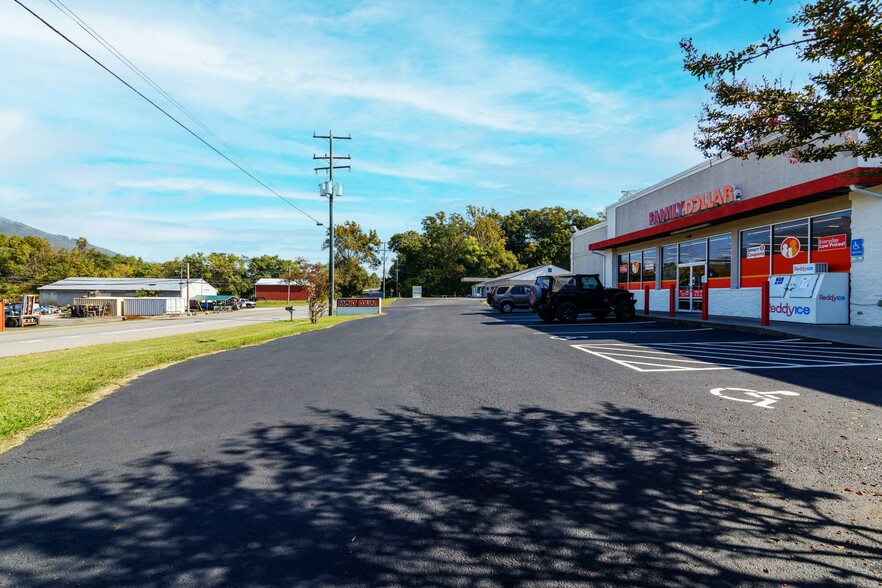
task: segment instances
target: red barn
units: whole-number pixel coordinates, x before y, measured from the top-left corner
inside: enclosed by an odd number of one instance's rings
[[[307,294],[305,290],[305,283],[298,280],[291,280],[267,278],[261,278],[255,283],[254,294],[255,300],[307,300]]]

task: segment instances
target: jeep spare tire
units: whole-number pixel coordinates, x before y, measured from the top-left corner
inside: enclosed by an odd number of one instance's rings
[[[528,300],[531,307],[535,309],[542,297],[542,287],[536,284],[530,287],[528,294]]]

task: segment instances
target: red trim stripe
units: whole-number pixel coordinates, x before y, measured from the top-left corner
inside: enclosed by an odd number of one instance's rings
[[[607,249],[640,241],[667,234],[671,232],[710,222],[719,221],[727,217],[750,212],[830,190],[844,187],[854,183],[882,183],[882,177],[878,176],[855,178],[856,174],[878,172],[878,168],[868,168],[860,167],[779,190],[760,196],[713,208],[703,212],[595,243],[589,245],[589,250]]]

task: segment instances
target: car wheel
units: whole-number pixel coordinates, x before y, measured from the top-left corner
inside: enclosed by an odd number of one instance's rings
[[[578,317],[578,308],[576,304],[571,302],[565,302],[559,306],[556,313],[557,319],[562,323],[575,323]]]
[[[500,306],[500,312],[505,313],[510,313],[512,312],[514,308],[513,304],[509,301],[504,301]]]
[[[605,320],[608,317],[609,311],[593,311],[592,314],[596,320],[601,321]]]
[[[545,322],[549,323],[553,321],[555,317],[553,310],[549,309],[545,309],[547,310],[542,310],[538,312],[539,318]]]
[[[634,304],[630,301],[622,300],[615,304],[615,315],[618,320],[623,321],[633,321],[636,313]]]

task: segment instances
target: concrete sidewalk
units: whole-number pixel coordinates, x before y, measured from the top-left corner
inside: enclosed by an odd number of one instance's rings
[[[701,313],[680,313],[671,318],[668,313],[651,312],[647,316],[638,311],[638,318],[643,317],[662,322],[669,322],[694,326],[707,326],[779,336],[792,336],[811,340],[826,341],[870,347],[882,348],[882,327],[867,327],[847,325],[819,325],[771,321],[769,326],[762,326],[760,319],[756,319],[710,315],[707,321],[701,319]]]

